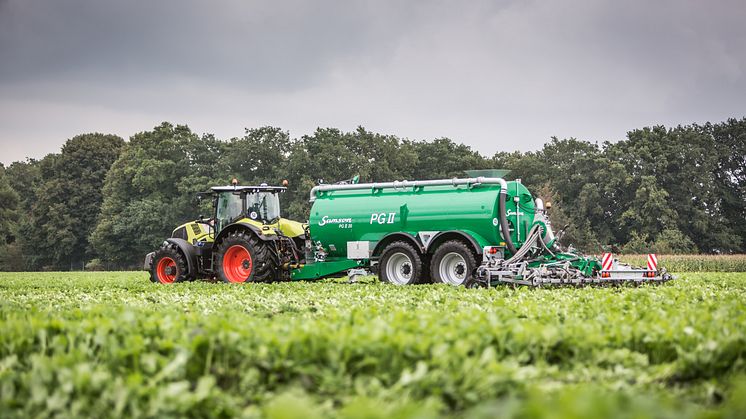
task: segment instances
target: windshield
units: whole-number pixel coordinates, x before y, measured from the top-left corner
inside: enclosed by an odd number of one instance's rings
[[[256,193],[247,194],[246,198],[247,210],[247,215],[252,219],[256,219],[266,221],[272,221],[278,219],[280,216],[280,208],[279,197],[277,193],[269,192],[258,192]]]
[[[240,196],[231,192],[221,192],[219,195],[216,214],[217,222],[217,230],[220,231],[234,219],[240,215],[242,210],[242,205]]]

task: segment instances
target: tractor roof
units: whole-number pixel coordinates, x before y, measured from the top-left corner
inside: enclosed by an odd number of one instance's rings
[[[249,193],[260,192],[283,192],[287,189],[286,187],[274,186],[261,185],[257,186],[240,186],[217,186],[211,187],[211,191],[216,192],[245,192]]]

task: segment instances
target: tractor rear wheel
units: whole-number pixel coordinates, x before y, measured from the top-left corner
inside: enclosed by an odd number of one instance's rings
[[[431,273],[434,283],[444,283],[457,286],[468,284],[472,278],[477,267],[476,257],[470,247],[458,240],[452,240],[444,243],[437,248],[433,256],[431,264]]]
[[[425,269],[420,254],[411,244],[401,241],[395,241],[384,248],[381,254],[379,265],[379,275],[382,281],[388,282],[397,285],[410,285],[419,283],[425,279],[424,273]]]
[[[176,245],[172,243],[164,243],[155,253],[153,259],[150,273],[152,282],[164,284],[169,284],[186,281],[190,280],[188,269],[188,265],[186,259]]]
[[[239,230],[232,233],[222,241],[218,247],[216,262],[218,277],[225,282],[233,283],[256,282],[270,282],[276,279],[279,268],[279,258],[271,242],[262,241],[253,234]]]

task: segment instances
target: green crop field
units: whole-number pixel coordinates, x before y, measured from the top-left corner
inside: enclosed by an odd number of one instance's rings
[[[669,271],[676,272],[746,272],[746,255],[742,254],[724,255],[710,255],[688,254],[686,255],[658,255],[663,267],[664,265]],[[647,260],[647,255],[619,255],[620,261],[626,263],[637,266],[646,266]]]
[[[369,278],[358,285],[336,281],[248,285],[195,283],[160,286],[149,283],[144,272],[96,273],[0,273],[0,417],[203,417],[337,417],[368,418],[453,416],[481,418],[504,417],[707,417],[742,417],[746,416],[746,273],[681,273],[676,280],[661,286],[541,289],[518,288],[468,289],[431,285],[394,288]]]

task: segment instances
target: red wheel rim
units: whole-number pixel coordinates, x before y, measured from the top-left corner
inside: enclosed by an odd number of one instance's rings
[[[160,259],[157,265],[156,270],[156,274],[157,278],[161,283],[166,284],[170,284],[174,282],[177,276],[177,269],[175,261],[169,257],[165,257]]]
[[[252,273],[253,266],[253,262],[249,251],[241,245],[232,245],[225,253],[223,259],[223,271],[228,281],[234,283],[239,283],[246,282]]]

